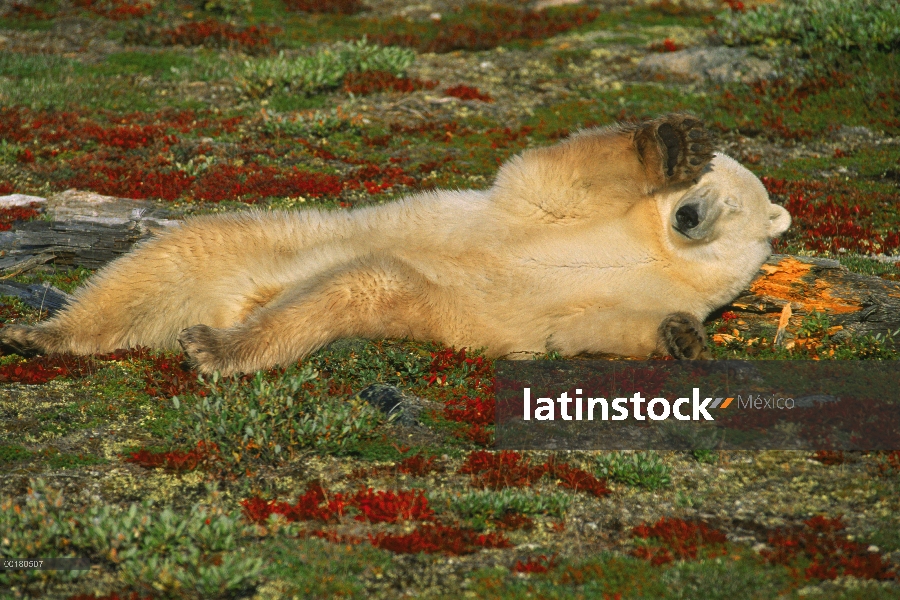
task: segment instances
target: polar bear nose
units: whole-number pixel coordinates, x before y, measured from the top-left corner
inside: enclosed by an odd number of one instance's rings
[[[678,231],[686,231],[695,228],[700,223],[700,218],[697,205],[691,204],[686,204],[679,208],[676,213],[675,216]]]

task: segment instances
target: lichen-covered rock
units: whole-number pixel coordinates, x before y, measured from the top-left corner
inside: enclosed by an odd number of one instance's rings
[[[777,74],[771,62],[749,55],[748,49],[723,47],[713,48],[694,48],[673,52],[647,55],[639,64],[639,68],[646,72],[661,73],[699,80],[708,79],[718,82],[742,81],[746,83],[757,80],[774,78]]]

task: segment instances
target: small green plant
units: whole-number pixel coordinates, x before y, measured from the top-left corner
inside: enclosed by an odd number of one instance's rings
[[[322,138],[332,138],[335,134],[342,133],[358,137],[362,132],[362,127],[335,109],[329,110],[317,110],[310,114],[298,115],[294,119],[270,118],[263,126],[263,130],[271,134],[278,134],[290,136],[298,136]]]
[[[242,539],[255,535],[255,529],[244,522],[239,514],[229,514],[221,507],[217,490],[211,489],[205,502],[194,504],[187,514],[179,514],[169,508],[157,509],[148,501],[125,508],[107,505],[93,505],[85,510],[67,507],[62,492],[51,487],[41,480],[32,480],[24,505],[7,498],[0,506],[0,531],[4,531],[0,554],[3,558],[86,557],[94,564],[103,563],[116,566],[127,584],[142,590],[177,598],[213,598],[228,597],[255,584],[263,569],[263,560],[244,551]],[[65,580],[77,578],[87,571],[0,571],[0,586],[25,585],[52,578]]]
[[[465,518],[478,518],[482,519],[495,518],[511,512],[528,515],[543,514],[556,517],[563,517],[571,503],[571,496],[558,492],[546,494],[510,489],[504,489],[499,491],[487,490],[470,491],[460,495],[439,493],[429,494],[429,503],[435,510],[448,509]]]
[[[47,464],[50,468],[59,469],[77,468],[77,467],[108,463],[109,460],[99,457],[81,454],[76,454],[55,453],[48,456]]]
[[[818,337],[824,335],[830,326],[830,321],[828,315],[822,312],[814,312],[809,314],[804,318],[798,331],[799,337]]]
[[[173,406],[182,412],[181,425],[191,444],[202,442],[216,445],[225,461],[240,462],[245,456],[271,463],[291,459],[301,450],[310,449],[326,453],[345,454],[356,448],[361,441],[372,436],[383,417],[379,411],[360,399],[333,398],[311,392],[303,385],[317,381],[318,373],[308,367],[302,370],[292,369],[270,382],[261,371],[248,383],[235,378],[223,379],[215,373],[206,384],[207,397],[172,398]]]
[[[824,48],[880,50],[889,51],[900,46],[900,3],[877,0],[794,0],[796,1],[757,6],[754,10],[742,12],[725,11],[718,16],[718,31],[729,45],[787,42],[795,43],[807,51]]]
[[[10,164],[14,164],[23,150],[22,147],[14,143],[10,143],[5,140],[0,140],[0,165],[7,163]]]
[[[699,448],[691,451],[692,456],[697,462],[707,464],[714,464],[718,459],[718,455],[714,450]]]
[[[595,471],[599,476],[628,485],[642,487],[646,489],[657,489],[671,484],[670,468],[663,463],[657,452],[653,451],[626,453],[615,452],[597,457]]]
[[[254,97],[264,96],[275,90],[301,94],[313,94],[337,87],[348,72],[387,71],[397,75],[401,74],[415,61],[415,52],[410,49],[390,46],[386,47],[370,44],[363,38],[354,42],[341,42],[320,50],[312,55],[289,57],[282,53],[274,57],[247,60],[238,76],[239,84],[245,92]]]
[[[32,453],[27,450],[23,447],[16,445],[4,445],[0,445],[0,464],[8,463],[20,460],[24,460],[31,457]]]
[[[252,11],[253,6],[251,0],[198,0],[196,3],[198,7],[209,12],[226,15],[235,15],[241,13],[248,13]]]

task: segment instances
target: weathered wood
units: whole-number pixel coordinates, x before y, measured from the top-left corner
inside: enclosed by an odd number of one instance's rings
[[[738,314],[741,319],[752,325],[766,324],[776,328],[783,306],[789,302],[792,310],[789,329],[796,331],[804,317],[815,312],[826,313],[832,326],[839,326],[853,335],[889,334],[900,329],[900,283],[873,276],[862,275],[851,272],[835,260],[774,254],[762,268],[760,276],[751,284],[750,288],[726,308]]]
[[[51,315],[63,307],[72,299],[70,295],[53,286],[38,284],[25,284],[8,281],[0,281],[0,296],[12,296],[17,297],[24,303],[32,308],[48,311]]]
[[[140,221],[130,221],[124,224],[112,225],[81,221],[60,222],[33,221],[20,224],[15,230],[0,234],[0,270],[22,272],[30,260],[33,267],[51,260],[54,264],[68,266],[79,266],[91,269],[98,268],[130,250],[134,243],[150,235],[150,229]],[[45,261],[34,257],[53,257]]]

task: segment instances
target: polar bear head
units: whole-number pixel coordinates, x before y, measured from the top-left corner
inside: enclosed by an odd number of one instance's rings
[[[703,270],[710,280],[717,279],[716,274],[728,272],[734,280],[735,293],[746,286],[771,253],[770,241],[787,230],[791,222],[790,214],[782,207],[770,201],[766,189],[756,176],[733,159],[723,154],[716,154],[697,182],[689,187],[661,194],[657,199],[657,205],[666,233],[663,237],[674,259],[691,263]]]
[[[782,207],[769,201],[767,190],[756,176],[733,159],[723,154],[716,154],[708,167],[696,183],[690,187],[659,197],[660,214],[668,218],[668,236],[675,250],[688,255],[696,255],[698,259],[704,254],[713,253],[717,255],[732,248],[746,249],[746,243],[756,242],[768,248],[769,241],[787,230],[791,222],[790,214]]]

